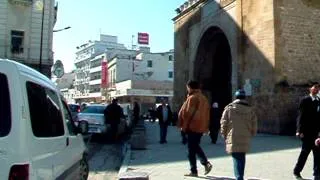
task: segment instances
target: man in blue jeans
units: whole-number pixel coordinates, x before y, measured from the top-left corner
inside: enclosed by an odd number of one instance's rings
[[[257,117],[252,107],[248,103],[245,99],[246,95],[244,90],[238,90],[235,94],[236,100],[226,106],[222,115],[221,122],[221,134],[225,140],[227,153],[231,155],[233,159],[234,171],[235,176],[237,180],[244,180],[244,173],[246,160],[245,155],[249,151],[251,138],[256,134],[257,130]]]

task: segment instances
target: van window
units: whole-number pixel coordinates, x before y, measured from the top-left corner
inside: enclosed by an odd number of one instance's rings
[[[10,131],[11,127],[11,108],[9,91],[8,82],[6,75],[0,73],[0,137],[3,137],[8,135]]]
[[[67,122],[65,122],[69,131],[69,134],[72,135],[76,135],[76,128],[70,112],[66,102],[62,101],[62,107],[65,118],[65,121]]]
[[[64,128],[62,114],[59,103],[59,99],[57,94],[52,90],[41,86],[32,82],[27,82],[26,87],[27,87],[27,91],[29,104],[29,108],[32,127],[33,133],[36,137],[53,137],[60,136],[64,135]]]

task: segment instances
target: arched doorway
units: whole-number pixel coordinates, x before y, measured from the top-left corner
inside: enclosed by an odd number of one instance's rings
[[[205,32],[200,41],[197,52],[196,59],[194,63],[194,77],[199,80],[202,85],[202,89],[208,97],[210,103],[214,102],[218,102],[221,108],[225,107],[229,103],[232,101],[232,87],[231,83],[232,71],[232,60],[230,46],[226,36],[220,28],[215,27],[211,27]]]

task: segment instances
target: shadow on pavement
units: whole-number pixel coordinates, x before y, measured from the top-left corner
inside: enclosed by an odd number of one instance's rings
[[[198,178],[202,179],[217,180],[236,180],[234,178],[224,177],[209,176],[201,177],[203,176],[198,176]]]
[[[131,158],[136,165],[147,164],[167,163],[187,160],[187,145],[182,145],[181,140],[180,133],[177,127],[173,126],[169,126],[167,139],[168,143],[166,144],[159,144],[159,127],[158,123],[153,123],[145,121],[146,130],[147,148],[146,150],[135,150]],[[253,138],[249,154],[267,153],[269,152],[286,150],[298,148],[300,147],[300,141],[294,137],[284,136],[279,136],[263,134],[259,134]],[[225,145],[223,140],[220,136],[216,144],[212,144],[208,135],[203,135],[201,142],[201,146],[209,159],[214,158],[219,158],[229,156],[225,151]]]

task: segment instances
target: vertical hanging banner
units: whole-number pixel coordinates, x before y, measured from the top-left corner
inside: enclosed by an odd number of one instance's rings
[[[107,60],[105,59],[103,59],[101,65],[101,69],[102,67],[101,72],[101,88],[107,88],[108,86],[108,67]]]
[[[138,33],[138,44],[149,45],[149,34],[147,33]]]

